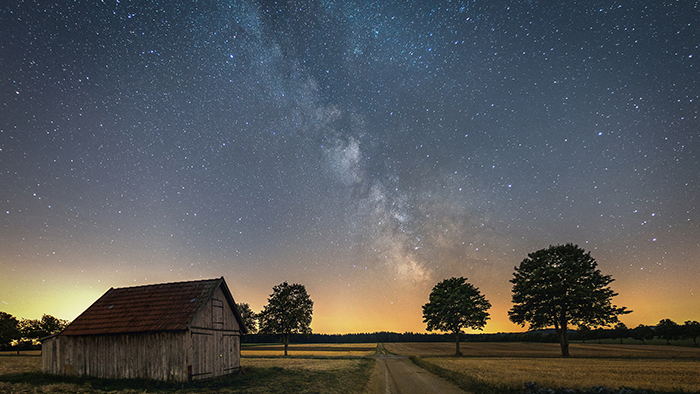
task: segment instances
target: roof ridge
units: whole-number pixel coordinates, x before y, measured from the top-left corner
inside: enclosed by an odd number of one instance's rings
[[[218,278],[204,279],[184,281],[171,282],[159,283],[144,284],[132,286],[116,287],[112,287],[109,289],[116,289],[114,290],[125,289],[129,289],[145,287],[154,286],[160,286],[173,285],[191,283],[196,283],[213,281],[217,281],[223,279],[220,277]]]

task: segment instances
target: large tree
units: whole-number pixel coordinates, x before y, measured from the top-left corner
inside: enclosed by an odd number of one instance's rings
[[[278,334],[282,336],[284,345],[284,355],[288,355],[288,349],[289,339],[291,334],[311,334],[312,331],[310,327],[312,319],[313,307],[313,303],[304,286],[300,284],[294,284],[290,285],[286,282],[273,287],[273,292],[268,299],[268,303],[258,317],[260,333],[267,334]]]
[[[488,309],[492,306],[481,293],[478,288],[467,282],[467,278],[461,277],[451,277],[435,285],[429,297],[429,302],[423,305],[423,317],[429,331],[435,330],[453,333],[455,335],[456,355],[460,355],[459,340],[462,329],[469,328],[482,330],[489,318]]]
[[[617,307],[611,303],[612,298],[617,295],[608,285],[615,280],[610,276],[602,274],[597,268],[597,262],[587,252],[573,244],[552,246],[531,253],[515,269],[514,277],[509,281],[513,284],[512,293],[513,306],[508,313],[511,321],[522,326],[528,323],[531,330],[553,327],[560,341],[562,357],[569,357],[568,327],[585,325],[590,327],[605,326],[617,323],[619,315],[632,312],[623,307]]]

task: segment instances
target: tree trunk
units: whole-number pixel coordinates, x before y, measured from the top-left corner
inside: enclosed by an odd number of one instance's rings
[[[570,356],[569,351],[569,343],[567,335],[566,329],[560,329],[557,333],[560,342],[561,352],[563,357],[568,357]]]
[[[283,334],[284,350],[284,356],[287,356],[288,354],[289,336],[289,334]]]
[[[455,334],[456,353],[455,354],[456,356],[460,356],[461,355],[460,348],[460,334],[458,330]]]
[[[555,324],[555,330],[560,342],[562,357],[570,357],[569,350],[569,344],[567,332],[567,322],[565,317],[562,317],[559,324]]]

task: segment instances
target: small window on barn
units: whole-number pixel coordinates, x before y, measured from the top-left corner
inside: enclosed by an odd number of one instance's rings
[[[212,322],[214,328],[223,328],[223,301],[215,299],[212,299]]]

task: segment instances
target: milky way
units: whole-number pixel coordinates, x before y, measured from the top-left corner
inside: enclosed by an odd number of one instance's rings
[[[305,284],[316,304],[313,328],[322,332],[425,329],[419,311],[434,283],[451,276],[466,276],[494,305],[488,331],[518,329],[507,322],[513,268],[531,251],[570,241],[591,252],[603,271],[614,276],[618,303],[636,311],[625,320],[629,325],[657,323],[661,318],[699,319],[700,237],[698,201],[700,170],[700,3],[693,1],[577,2],[535,1],[417,1],[413,2],[263,1],[140,2],[107,0],[100,2],[8,2],[0,7],[0,202],[2,206],[0,308],[22,318],[49,313],[70,320],[109,287],[225,276],[237,300],[261,309],[272,286],[285,280]]]

